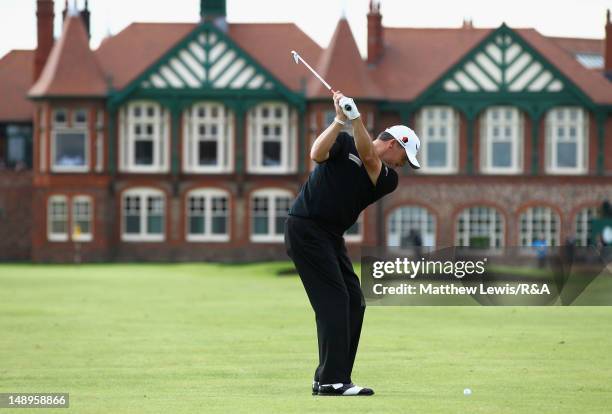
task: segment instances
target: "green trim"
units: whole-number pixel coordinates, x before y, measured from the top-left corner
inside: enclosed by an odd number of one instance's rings
[[[236,57],[232,62],[239,58],[245,59],[245,66],[253,66],[256,73],[264,76],[266,83],[270,82],[274,86],[275,96],[280,97],[299,108],[305,108],[305,99],[303,95],[292,91],[271,73],[243,50],[226,34],[210,22],[203,22],[197,25],[194,29],[153,64],[144,71],[133,81],[120,91],[110,91],[109,96],[109,106],[118,107],[125,101],[139,92],[143,92],[142,82],[149,79],[152,74],[158,73],[163,76],[159,71],[167,63],[171,71],[176,72],[169,64],[170,60],[177,56],[180,50],[186,49],[193,55],[188,46],[194,41],[203,47],[198,38],[203,33],[208,40],[213,33],[216,37],[216,42],[224,42],[227,46],[226,50],[219,58],[230,50],[234,50]],[[153,88],[158,93],[164,91],[167,95],[169,91],[178,98],[185,96],[190,96],[194,93],[202,96],[212,90],[211,85],[220,75],[216,77],[213,81],[209,81],[209,71],[212,63],[204,62],[204,68],[206,73],[204,86],[200,88],[193,88],[189,87],[179,88],[170,87],[161,89]],[[257,98],[269,96],[267,90],[265,95],[261,95],[259,90],[245,89],[241,90],[243,95],[251,96]],[[210,51],[211,45],[207,42],[204,46],[205,58]],[[234,96],[234,91],[224,88],[216,91],[223,91],[230,92],[227,96]],[[169,86],[170,81],[163,77]]]
[[[227,83],[226,87],[231,88],[231,84],[242,74],[246,67],[247,70],[248,68],[248,66],[244,60],[241,66],[235,74],[231,77]]]
[[[229,53],[233,50],[228,46],[224,45],[223,44],[224,48],[213,62],[208,62],[208,66],[209,70],[211,68],[221,60]],[[212,50],[213,46],[212,47],[211,45],[210,50]]]
[[[529,59],[523,68],[522,68],[516,73],[515,73],[513,77],[507,81],[507,82],[504,86],[509,89],[515,81],[519,78],[526,72],[530,69],[530,65],[537,61],[531,56],[527,56],[529,57]]]
[[[200,78],[191,67],[190,65],[185,62],[184,61],[182,58],[177,55],[176,59],[180,62],[182,66],[186,68],[187,70],[197,81],[202,82],[200,79]],[[192,57],[194,56],[192,55],[191,55]]]
[[[470,175],[474,174],[474,162],[473,158],[474,154],[474,129],[475,117],[470,115],[469,113],[466,113],[467,129],[467,147],[466,151],[467,155],[466,164],[466,174]]]
[[[532,115],[531,118],[531,142],[532,146],[531,161],[531,171],[532,175],[539,175],[539,158],[540,160],[539,151],[539,129],[541,118],[541,116],[537,115],[536,116]]]
[[[182,108],[178,106],[173,106],[170,108],[171,122],[171,172],[174,177],[178,176],[180,169],[180,164],[179,160],[180,148],[179,141],[180,143],[180,133],[179,135]]]
[[[531,46],[519,35],[504,24],[497,29],[488,34],[481,42],[462,57],[459,62],[446,71],[409,105],[414,111],[423,106],[436,103],[453,106],[466,113],[468,106],[478,106],[482,108],[492,105],[502,103],[524,108],[529,101],[536,100],[540,102],[546,101],[548,105],[553,106],[565,104],[580,105],[589,109],[593,109],[595,105],[591,99],[571,81]],[[522,50],[514,59],[518,59],[524,52],[530,54],[530,63],[537,60],[542,66],[541,70],[548,70],[554,78],[565,84],[563,90],[559,92],[548,92],[544,91],[532,92],[511,92],[506,89],[511,83],[517,79],[518,74],[510,82],[505,82],[505,70],[509,65],[500,66],[504,88],[498,92],[468,92],[464,91],[450,92],[444,90],[444,82],[453,79],[455,73],[459,70],[465,72],[464,67],[467,62],[474,61],[478,53],[483,52],[495,62],[486,50],[486,46],[491,42],[497,43],[495,38],[500,35],[508,35],[512,41],[520,46]],[[502,64],[505,56],[505,49],[502,49]],[[394,106],[390,102],[388,106]]]
[[[116,109],[112,108],[108,108],[109,117],[108,126],[108,166],[109,172],[113,177],[116,173],[116,141],[117,137],[116,130],[117,123],[116,121],[117,113]]]
[[[503,84],[499,82],[494,79],[488,72],[477,60],[478,59],[475,59],[471,61],[476,65],[490,81],[499,88],[501,89]],[[464,70],[465,73],[468,70]],[[504,73],[502,70],[502,74]]]
[[[604,156],[605,152],[605,128],[606,114],[602,111],[598,111],[596,114],[597,132],[598,142],[597,165],[597,175],[604,175],[605,171],[605,160]]]
[[[470,79],[471,82],[473,82],[477,89],[477,91],[484,91],[484,90],[476,79],[469,73],[465,67],[464,65],[460,70],[466,77]],[[463,90],[467,92],[468,90],[467,91],[464,87],[463,89],[459,83],[459,87]]]
[[[245,161],[246,161],[244,149],[245,141],[245,130],[244,125],[246,117],[246,109],[239,103],[232,108],[235,115],[236,129],[234,147],[235,172],[238,174],[243,174],[246,170]]]
[[[211,85],[214,85],[221,77],[225,75],[225,73],[232,65],[238,61],[238,59],[232,59],[227,62],[218,73],[210,82]],[[247,63],[243,61],[242,65],[240,68],[241,71]]]

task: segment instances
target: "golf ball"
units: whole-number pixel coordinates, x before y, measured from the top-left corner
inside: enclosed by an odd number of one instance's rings
[[[464,395],[468,396],[472,394],[472,390],[470,388],[466,388],[466,390],[465,388],[463,392],[464,394]]]

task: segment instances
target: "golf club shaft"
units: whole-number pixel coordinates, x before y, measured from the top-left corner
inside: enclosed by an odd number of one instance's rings
[[[300,55],[296,53],[297,58],[318,78],[326,87],[329,90],[333,93],[334,91],[328,83],[311,67]]]

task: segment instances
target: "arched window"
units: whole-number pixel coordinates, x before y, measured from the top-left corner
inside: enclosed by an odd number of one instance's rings
[[[229,241],[230,237],[229,216],[230,218],[229,205],[230,197],[227,191],[219,189],[206,188],[208,189],[196,189],[189,192],[186,199],[187,235],[187,241],[218,241],[222,242]]]
[[[546,118],[546,164],[547,172],[553,174],[581,174],[587,172],[588,160],[588,138],[587,123],[588,117],[585,111],[579,107],[559,107],[549,111]]]
[[[418,134],[421,140],[421,149],[422,171],[428,173],[449,173],[456,172],[458,155],[458,116],[456,112],[452,107],[444,106],[432,106],[430,107],[424,107],[418,114],[416,118],[416,122]]]
[[[169,168],[170,121],[169,112],[156,102],[148,101],[137,101],[126,104],[119,112],[120,156],[121,171],[131,172],[154,173],[167,172]]]
[[[483,173],[494,174],[516,174],[522,171],[523,144],[524,138],[522,116],[520,112],[517,108],[506,106],[497,106],[488,108],[481,118],[481,141],[480,151],[481,169]]]
[[[582,209],[576,214],[575,219],[575,231],[576,245],[584,247],[594,245],[595,241],[591,239],[591,232],[592,228],[591,221],[598,216],[598,207],[587,207]]]
[[[261,189],[253,193],[251,197],[251,240],[255,242],[282,242],[284,235],[284,225],[294,196],[291,192],[281,189]]]
[[[406,247],[415,246],[422,246],[433,247],[436,243],[436,221],[434,215],[424,208],[419,206],[403,206],[396,209],[389,215],[387,229],[388,227],[387,242],[388,246]]]
[[[547,246],[559,246],[560,220],[558,214],[548,207],[541,206],[527,208],[520,216],[519,242],[521,247],[532,247],[535,240],[544,240]]]
[[[248,114],[248,163],[249,171],[253,173],[286,173],[296,171],[296,146],[298,134],[297,115],[296,110],[291,110],[287,104],[280,102],[270,102],[260,104],[250,110]]]
[[[184,118],[183,163],[185,171],[190,172],[226,173],[231,171],[233,167],[233,129],[234,117],[232,111],[220,103],[208,102],[200,102],[184,111]]]
[[[502,214],[495,208],[483,206],[475,206],[463,210],[458,216],[456,224],[456,238],[455,242],[457,246],[484,248],[501,248],[504,244],[504,238],[505,226]]]
[[[152,188],[141,187],[127,190],[122,195],[122,240],[127,241],[163,241],[165,237],[165,194],[160,190]]]

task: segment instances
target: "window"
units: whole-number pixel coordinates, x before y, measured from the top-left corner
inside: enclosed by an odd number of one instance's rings
[[[533,246],[534,241],[540,239],[544,239],[547,246],[559,246],[559,230],[560,228],[559,217],[550,207],[531,207],[520,215],[520,246],[525,247]]]
[[[57,126],[63,125],[64,127],[67,123],[68,116],[67,114],[67,110],[65,109],[58,108],[53,111],[53,124]]]
[[[576,107],[567,107],[563,108],[557,108],[548,112],[546,119],[546,158],[547,172],[554,174],[577,174],[586,173],[588,164],[587,159],[588,152],[587,149],[587,116],[583,109]]]
[[[257,190],[253,195],[251,201],[251,219],[252,225],[251,240],[255,242],[279,242],[283,240],[284,234],[284,225],[293,197],[291,193],[285,190],[275,189]]]
[[[199,103],[194,105],[184,113],[184,129],[185,133],[183,158],[184,162],[184,169],[189,172],[231,172],[233,159],[232,153],[233,145],[233,113],[223,105],[215,103]]]
[[[462,211],[459,215],[456,224],[456,239],[455,241],[457,246],[481,248],[501,248],[504,244],[504,222],[502,216],[496,209],[482,206],[468,208]]]
[[[49,196],[47,211],[48,233],[48,241],[68,241],[68,215],[67,196],[55,195],[50,197]]]
[[[483,173],[500,174],[515,174],[520,172],[522,168],[523,134],[523,130],[522,117],[518,109],[510,107],[490,107],[485,113],[482,118],[481,133],[481,168]]]
[[[422,109],[417,117],[417,126],[418,134],[422,142],[421,148],[422,154],[421,153],[422,167],[424,172],[433,173],[449,173],[456,172],[458,152],[457,150],[458,132],[458,114],[450,107],[439,106],[441,107],[426,107]]]
[[[436,245],[436,223],[435,218],[427,209],[417,206],[405,206],[395,209],[388,218],[388,231],[387,240],[388,246],[403,247],[423,246],[432,247]]]
[[[8,167],[22,168],[31,167],[32,145],[32,129],[30,126],[22,125],[10,124],[6,126],[6,157],[5,162]],[[2,148],[0,148],[0,153],[3,153]]]
[[[76,126],[86,126],[87,124],[87,111],[84,109],[77,109],[73,111],[73,125]]]
[[[92,241],[92,199],[88,196],[75,196],[72,200],[72,238],[76,241]]]
[[[229,196],[227,192],[223,190],[213,189],[200,189],[189,192],[187,199],[187,241],[229,241]]]
[[[162,191],[150,188],[139,188],[126,191],[123,195],[122,206],[122,219],[123,223],[122,238],[125,241],[164,241],[164,235],[165,198]]]
[[[249,128],[249,142],[248,161],[250,172],[261,173],[286,173],[295,171],[296,167],[297,131],[297,115],[295,111],[290,111],[288,106],[283,103],[265,103],[257,106],[250,111],[248,116]]]
[[[168,111],[155,102],[131,102],[119,112],[121,141],[121,163],[123,171],[134,172],[148,172],[152,173],[167,172],[169,168],[169,127],[170,123]]]
[[[74,118],[72,125],[68,125],[67,120],[67,110],[63,109],[55,109],[54,114],[53,121],[51,154],[52,158],[52,171],[61,172],[86,172],[89,168],[89,152],[88,133],[86,120],[78,119],[84,122],[77,123],[77,113],[85,114],[85,110],[73,110]]]
[[[358,242],[362,241],[363,235],[363,212],[357,220],[350,228],[346,230],[344,234],[344,238],[346,242]]]
[[[598,217],[598,207],[589,207],[581,210],[576,214],[575,219],[575,227],[576,231],[575,236],[576,246],[586,247],[587,246],[591,246],[595,244],[591,237],[592,227],[592,220]]]

